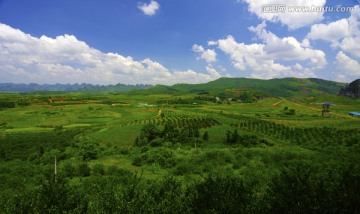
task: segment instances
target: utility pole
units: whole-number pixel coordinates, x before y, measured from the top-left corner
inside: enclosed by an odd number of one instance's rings
[[[57,168],[56,155],[55,156],[54,169],[54,179],[56,183],[57,181],[56,175],[57,173]]]

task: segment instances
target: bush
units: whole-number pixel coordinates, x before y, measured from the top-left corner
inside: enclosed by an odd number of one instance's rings
[[[191,205],[193,213],[249,213],[247,210],[252,201],[251,195],[251,191],[245,186],[242,179],[234,176],[228,176],[224,177],[220,176],[211,176],[205,180],[205,181],[195,185],[188,193],[191,198]]]
[[[176,175],[179,176],[193,174],[197,174],[201,172],[200,166],[199,165],[195,163],[191,163],[191,161],[181,160],[183,161],[179,161],[179,162],[176,166],[173,172],[175,176]]]
[[[137,166],[141,166],[143,165],[145,161],[143,157],[143,155],[139,155],[135,156],[133,160],[132,165]]]
[[[90,172],[91,170],[88,164],[84,162],[82,164],[81,162],[78,166],[78,175],[84,177],[90,176]]]
[[[161,146],[163,143],[163,139],[159,138],[157,138],[155,139],[150,142],[150,146],[155,147]]]
[[[86,151],[83,155],[83,157],[82,157],[84,161],[95,160],[97,159],[97,153],[94,151]]]
[[[206,130],[203,135],[202,139],[206,141],[210,140],[209,139],[209,135],[207,130]]]
[[[94,175],[105,175],[105,171],[104,166],[103,164],[96,164],[94,165],[92,170]]]
[[[65,175],[66,176],[72,178],[74,176],[76,176],[76,169],[72,164],[68,163],[67,163],[63,165],[62,169]]]

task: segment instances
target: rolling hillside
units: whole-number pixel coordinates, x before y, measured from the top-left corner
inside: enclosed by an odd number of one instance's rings
[[[345,85],[345,83],[341,83],[319,79],[311,78],[307,79],[289,78],[267,80],[243,78],[219,78],[221,79],[202,84],[177,84],[170,86],[157,85],[144,90],[133,91],[132,93],[149,94],[177,94],[179,95],[187,93],[209,94],[214,95],[224,94],[235,95],[245,92],[249,92],[255,95],[264,96],[287,97],[319,96],[320,95],[336,95],[339,90]]]

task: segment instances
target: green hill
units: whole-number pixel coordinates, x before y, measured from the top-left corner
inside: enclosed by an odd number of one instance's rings
[[[138,94],[173,94],[180,95],[188,93],[219,95],[235,96],[245,92],[249,92],[253,95],[262,96],[289,97],[304,97],[324,95],[336,95],[341,88],[345,86],[345,83],[341,83],[319,79],[313,78],[306,79],[292,78],[273,79],[267,80],[244,78],[223,78],[225,77],[203,84],[177,84],[170,86],[157,85],[146,89],[147,90],[138,90],[131,92]]]

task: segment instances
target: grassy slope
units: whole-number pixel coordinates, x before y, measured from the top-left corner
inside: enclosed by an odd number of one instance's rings
[[[178,84],[171,86],[158,85],[142,91],[135,91],[132,93],[141,94],[173,94],[196,93],[204,91],[210,92],[212,94],[217,94],[231,91],[233,89],[250,90],[259,94],[281,97],[316,96],[326,94],[336,94],[344,84],[320,79],[307,79],[289,78],[265,80],[242,78],[219,78],[221,79],[202,84]]]

